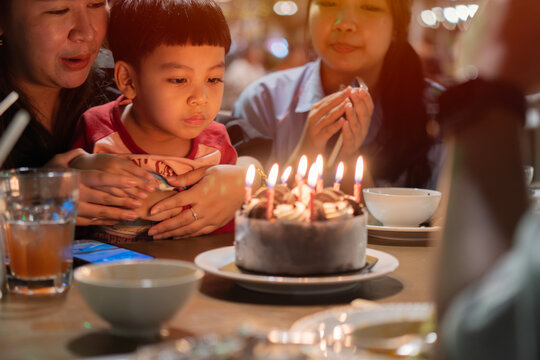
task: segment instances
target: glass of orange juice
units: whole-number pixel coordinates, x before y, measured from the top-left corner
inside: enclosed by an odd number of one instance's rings
[[[33,169],[23,168],[0,172],[0,192],[5,244],[7,271],[7,287],[12,292],[30,295],[63,293],[70,287],[72,275],[72,246],[74,234],[78,197],[79,173],[74,169]]]

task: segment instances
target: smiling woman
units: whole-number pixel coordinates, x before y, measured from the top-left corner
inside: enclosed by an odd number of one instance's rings
[[[5,168],[18,167],[65,166],[76,157],[84,155],[82,151],[68,151],[77,119],[91,104],[104,102],[106,97],[103,89],[107,86],[104,73],[93,67],[107,29],[107,2],[102,0],[0,0],[0,99],[15,89],[19,95],[19,100],[0,117],[0,132],[4,132],[16,112],[23,107],[33,115],[31,121],[4,164]],[[127,161],[116,167],[117,174],[86,170],[79,187],[80,199],[77,224],[105,224],[136,217],[131,209],[137,206],[137,197],[143,197],[150,190],[143,179],[151,176]]]
[[[4,43],[0,50],[0,94],[6,94],[14,88],[22,96],[18,106],[30,109],[34,118],[29,128],[6,163],[6,167],[23,166],[41,166],[52,158],[55,154],[68,150],[69,140],[78,117],[87,105],[93,83],[89,76],[92,65],[97,56],[107,28],[106,1],[77,1],[1,0],[0,30]],[[11,116],[14,110],[1,120],[4,129]]]
[[[439,156],[436,134],[429,133],[430,118],[427,111],[428,105],[436,99],[431,95],[442,88],[425,78],[420,59],[408,42],[407,36],[411,13],[412,0],[309,0],[307,28],[318,59],[303,66],[267,75],[249,86],[240,96],[233,109],[233,115],[239,118],[245,133],[244,139],[262,138],[273,140],[269,161],[295,164],[302,154],[307,154],[312,161],[319,152],[328,160],[338,137],[343,144],[337,159],[345,161],[349,174],[344,174],[344,179],[353,179],[354,162],[360,153],[366,160],[368,170],[377,186],[390,186],[433,187],[438,170]]]

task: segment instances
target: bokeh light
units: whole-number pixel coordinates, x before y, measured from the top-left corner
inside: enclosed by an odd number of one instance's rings
[[[274,56],[281,59],[281,58],[285,58],[289,53],[289,46],[288,42],[285,38],[281,37],[279,38],[272,38],[267,41],[267,48],[270,53]]]
[[[475,4],[456,4],[458,5],[443,8],[439,7],[434,7],[431,9],[426,9],[420,12],[418,19],[419,24],[425,27],[429,27],[433,28],[438,27],[440,23],[449,30],[454,30],[458,24],[461,31],[467,28],[470,21],[475,15],[479,9],[479,5]]]
[[[298,9],[298,8],[297,4],[293,1],[278,1],[274,4],[273,8],[274,12],[278,15],[283,16],[291,16],[297,13]]]

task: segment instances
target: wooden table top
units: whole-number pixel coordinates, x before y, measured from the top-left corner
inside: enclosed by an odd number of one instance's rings
[[[211,333],[220,334],[233,334],[242,325],[254,326],[260,329],[288,328],[301,317],[335,306],[347,305],[357,297],[379,303],[402,302],[424,302],[433,300],[434,280],[437,246],[398,246],[394,244],[374,244],[370,238],[369,248],[386,252],[396,257],[400,263],[396,271],[386,276],[361,282],[351,290],[323,295],[278,295],[254,292],[240,287],[231,280],[207,274],[204,278],[200,289],[186,308],[174,317],[169,326],[169,334],[166,338],[179,338],[187,335],[198,336]],[[59,296],[31,298],[7,294],[0,303],[0,359],[70,359],[133,352],[141,342],[115,337],[108,332],[109,325],[90,310],[74,285],[66,294]],[[215,248],[232,245],[233,234],[223,234],[180,240],[168,240],[125,244],[124,247],[160,258],[167,258],[191,261],[200,253]]]

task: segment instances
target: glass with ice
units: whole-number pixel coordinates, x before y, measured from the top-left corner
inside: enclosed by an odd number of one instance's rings
[[[5,204],[2,216],[5,229],[5,246],[8,269],[7,282],[8,289],[12,292],[30,295],[63,293],[70,287],[72,275],[72,245],[74,234],[78,196],[78,188],[79,176],[77,170],[65,169],[17,169],[0,172],[0,195]]]

